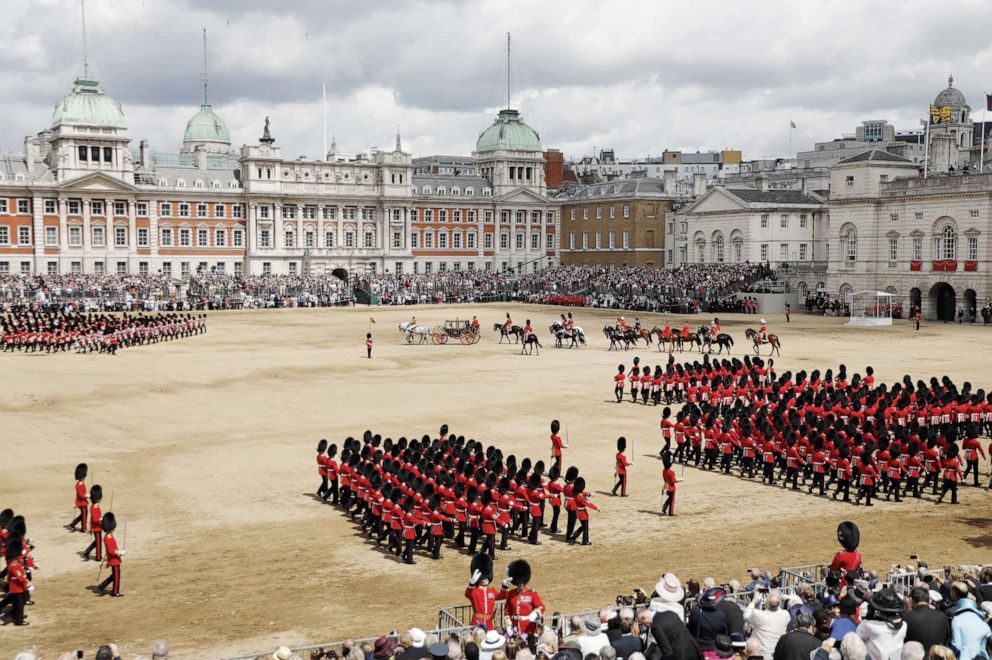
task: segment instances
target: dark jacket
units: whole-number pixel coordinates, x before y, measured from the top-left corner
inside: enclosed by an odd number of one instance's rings
[[[702,655],[685,625],[674,612],[665,611],[656,613],[652,621],[651,632],[660,653],[660,660],[702,660]]]
[[[744,628],[743,609],[731,600],[724,600],[717,606],[717,610],[723,612],[727,619],[728,631],[728,635],[732,635],[735,633],[743,633]]]
[[[950,620],[946,615],[925,605],[917,605],[903,614],[903,619],[907,625],[907,633],[904,641],[916,641],[922,644],[927,654],[933,645],[947,645],[950,637]]]
[[[695,607],[691,610],[687,625],[689,631],[694,637],[701,651],[711,651],[715,649],[715,638],[721,634],[729,635],[729,628],[726,615],[721,611],[717,609]]]
[[[425,645],[420,647],[412,647],[401,652],[396,656],[396,660],[418,660],[429,657],[429,652]]]
[[[629,658],[631,654],[638,652],[643,653],[644,649],[643,644],[640,638],[632,635],[624,635],[611,642],[611,646],[616,650],[618,658],[624,659]]]
[[[782,636],[779,640],[774,651],[773,660],[810,660],[812,653],[821,646],[821,641],[805,630],[797,629]]]

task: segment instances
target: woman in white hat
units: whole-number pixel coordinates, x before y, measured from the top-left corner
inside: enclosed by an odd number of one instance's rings
[[[505,649],[506,643],[506,638],[496,630],[489,630],[480,646],[479,660],[491,660],[494,652]]]
[[[680,581],[673,573],[666,573],[656,584],[649,608],[654,612],[660,612],[669,611],[675,613],[684,623],[684,608],[682,603],[685,593]]]

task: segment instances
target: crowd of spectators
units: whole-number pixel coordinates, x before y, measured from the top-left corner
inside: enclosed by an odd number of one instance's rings
[[[120,660],[122,656],[118,646],[114,642],[98,647],[94,655],[90,656],[80,649],[63,653],[57,656],[57,660],[76,660],[82,658],[92,657],[96,660]],[[169,643],[163,640],[157,640],[152,643],[150,655],[138,655],[132,656],[134,660],[167,660],[171,657]],[[42,657],[52,657],[47,655],[41,656],[32,651],[23,651],[14,656],[14,660],[37,660]]]
[[[476,303],[497,300],[511,300],[520,299],[516,279],[512,274],[473,270],[447,270],[428,274],[365,274],[358,277],[357,286],[377,296],[382,305],[396,305],[458,303]]]
[[[489,630],[480,627],[432,633],[416,628],[363,641],[346,640],[342,645],[311,650],[298,655],[285,647],[255,659],[335,658],[355,660],[741,660],[987,660],[992,643],[992,568],[950,567],[931,572],[923,561],[909,570],[893,567],[903,578],[896,587],[871,572],[834,580],[798,588],[779,588],[778,579],[754,567],[746,580],[718,584],[711,578],[683,582],[670,572],[659,579],[651,594],[636,588],[633,595],[617,597],[616,603],[585,614],[564,617],[557,612],[546,618],[544,632],[526,641],[504,628]]]
[[[293,274],[285,275],[194,275],[189,280],[185,304],[196,310],[249,309],[263,309],[289,307],[321,307],[350,305],[353,301],[350,284],[330,273],[306,275]]]

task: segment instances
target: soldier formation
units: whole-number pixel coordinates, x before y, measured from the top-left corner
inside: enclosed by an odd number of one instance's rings
[[[175,313],[133,314],[125,313],[121,315],[73,313],[17,312],[0,316],[0,347],[3,351],[42,352],[48,353],[74,350],[78,353],[98,352],[114,355],[118,349],[183,338],[206,332],[206,315],[179,314]]]
[[[115,515],[112,510],[102,513],[103,490],[100,484],[91,485],[87,494],[86,480],[88,475],[88,464],[82,463],[75,468],[75,497],[74,506],[79,513],[66,527],[74,532],[78,523],[80,532],[92,534],[93,540],[81,554],[86,560],[90,560],[93,554],[95,560],[101,563],[101,576],[103,567],[109,568],[111,574],[94,588],[96,592],[104,594],[110,586],[110,597],[122,597],[121,586],[121,562],[126,553],[126,549],[118,548],[116,535],[117,523]],[[111,497],[110,510],[114,506]],[[87,520],[90,526],[87,530]]]
[[[338,446],[322,440],[317,445],[317,464],[321,482],[317,497],[342,508],[378,546],[385,543],[387,550],[412,565],[415,551],[420,549],[433,559],[440,559],[444,542],[474,555],[479,549],[495,560],[497,547],[507,551],[510,535],[534,545],[540,545],[539,535],[546,526],[548,535],[560,535],[559,516],[563,505],[567,514],[563,540],[589,545],[589,510],[599,510],[590,500],[584,479],[573,466],[561,474],[561,440],[557,435],[558,421],[552,423],[552,467],[546,471],[544,462],[504,455],[499,449],[450,433],[446,424],[435,439],[425,434],[420,440],[402,437],[394,441],[366,430],[362,440],[346,438],[338,460]],[[552,511],[550,524],[545,524],[547,508]]]

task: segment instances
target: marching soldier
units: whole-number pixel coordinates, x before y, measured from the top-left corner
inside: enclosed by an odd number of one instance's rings
[[[572,466],[567,469],[565,476],[565,484],[563,488],[563,495],[565,499],[566,519],[566,539],[570,539],[573,533],[577,517],[574,490],[574,483],[579,474],[578,468]]]
[[[627,497],[627,468],[630,464],[625,454],[626,446],[626,440],[624,436],[617,439],[617,452],[615,458],[615,474],[617,481],[612,490],[612,495],[616,496],[618,488],[621,492],[621,497]]]
[[[589,495],[585,491],[585,479],[578,476],[573,484],[573,491],[577,518],[579,526],[568,539],[569,543],[574,544],[581,533],[583,539],[581,544],[585,546],[590,545],[589,536],[589,518],[588,509],[599,510],[599,508],[588,499]]]
[[[94,539],[84,552],[84,557],[89,561],[91,552],[96,551],[95,559],[100,563],[103,559],[102,518],[101,509],[99,505],[102,500],[102,487],[98,484],[91,486],[90,493],[90,529],[93,535]]]
[[[12,616],[15,626],[27,626],[24,615],[24,608],[27,603],[28,595],[34,588],[30,583],[24,563],[23,550],[23,540],[16,536],[9,539],[5,550],[7,565],[7,583],[8,595],[3,600],[13,603]]]
[[[560,424],[558,420],[553,420],[551,423],[551,452],[552,466],[556,466],[560,472],[562,460],[562,449],[565,447],[558,433],[560,429]]]
[[[105,592],[108,585],[112,585],[111,597],[124,597],[120,590],[121,586],[121,562],[126,553],[126,549],[118,549],[117,542],[114,535],[117,525],[115,516],[111,511],[102,516],[102,530],[104,534],[104,540],[106,556],[106,564],[112,573],[97,587],[101,592]]]
[[[321,478],[321,484],[317,491],[317,495],[326,501],[329,488],[328,485],[328,476],[327,463],[328,459],[325,455],[328,443],[326,439],[321,439],[316,448],[317,453],[316,457],[316,461],[318,468],[318,473]]]
[[[75,494],[74,507],[80,512],[77,516],[69,525],[69,529],[74,531],[77,523],[80,523],[80,529],[84,534],[87,530],[87,510],[88,506],[87,497],[87,490],[85,481],[88,471],[88,466],[84,463],[76,465],[75,474],[76,483],[75,486]]]
[[[510,619],[510,627],[516,630],[519,637],[526,642],[538,633],[538,619],[544,614],[545,606],[538,593],[532,589],[527,588],[533,574],[529,563],[524,560],[516,560],[507,566],[507,576],[502,583],[503,589],[497,597],[506,599],[506,612]],[[513,590],[507,591],[512,586]]]
[[[482,626],[489,630],[493,629],[494,625],[495,607],[496,600],[501,600],[495,589],[489,586],[493,577],[493,565],[492,560],[486,553],[482,552],[474,556],[470,565],[470,579],[464,595],[470,602],[472,607],[471,626]]]
[[[527,505],[530,510],[531,525],[530,527],[529,542],[533,545],[538,545],[542,544],[538,540],[538,532],[543,522],[543,502],[548,496],[544,490],[540,473],[534,471],[529,478],[527,493]]]
[[[625,374],[625,368],[623,364],[618,365],[618,373],[614,376],[615,386],[615,395],[618,403],[622,403],[624,394]]]
[[[666,515],[671,517],[675,516],[674,509],[675,505],[676,487],[678,480],[672,467],[673,463],[673,456],[669,451],[662,454],[663,467],[664,465],[663,477],[666,495],[662,505],[662,515]]]
[[[945,450],[945,457],[942,462],[943,478],[940,494],[936,503],[941,503],[948,492],[951,492],[951,504],[957,504],[958,483],[961,479],[962,475],[958,458],[959,450],[957,445],[952,442],[948,444]]]

